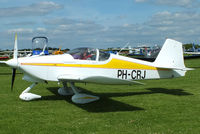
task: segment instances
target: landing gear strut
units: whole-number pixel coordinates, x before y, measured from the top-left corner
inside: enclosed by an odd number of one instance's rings
[[[67,82],[61,82],[63,83],[63,87],[61,88],[59,88],[58,93],[61,95],[73,95],[72,98],[72,102],[79,104],[83,104],[88,103],[99,100],[99,97],[97,96],[90,95],[82,93],[80,93],[78,89],[75,87],[74,82],[69,82],[69,83],[71,87],[71,90],[68,86],[67,88]],[[29,93],[29,92],[32,88],[38,84],[39,83],[34,83],[31,85],[23,91],[19,97],[21,100],[28,101],[38,99],[42,98],[41,97],[40,95],[32,94],[34,93]]]
[[[29,93],[29,92],[33,87],[37,85],[37,83],[33,83],[33,84],[24,90],[19,97],[21,100],[28,101],[38,99],[42,98],[41,97],[40,95],[32,94],[34,93]]]

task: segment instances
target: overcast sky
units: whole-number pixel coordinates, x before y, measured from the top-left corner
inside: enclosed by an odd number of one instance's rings
[[[117,47],[123,47],[128,41],[131,46],[145,45],[153,45],[157,44],[162,45],[166,38],[172,38],[184,43],[190,43],[192,42],[200,44],[200,0],[118,0],[52,0],[48,1],[34,0],[0,0],[0,49],[12,49],[14,42],[14,35],[16,31],[18,34],[18,44],[19,48],[31,48],[31,39],[35,36],[47,36],[49,39],[49,47],[57,47],[61,46],[63,48],[90,47],[100,48]]]

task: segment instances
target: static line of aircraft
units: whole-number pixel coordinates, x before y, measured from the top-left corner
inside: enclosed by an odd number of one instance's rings
[[[199,55],[200,55],[200,49],[196,49],[194,44],[192,44],[192,49],[188,51],[183,52],[186,54]]]
[[[185,76],[186,71],[191,69],[185,67],[184,63],[183,54],[182,43],[171,39],[167,39],[164,44],[159,54],[154,62],[149,62],[113,54],[103,52],[98,49],[88,48],[79,48],[75,49],[63,54],[59,55],[35,55],[27,57],[18,58],[17,35],[16,33],[15,37],[14,52],[14,58],[7,61],[1,61],[1,63],[5,63],[13,69],[11,89],[13,89],[13,86],[15,78],[16,68],[24,74],[23,80],[26,80],[34,83],[24,90],[19,97],[19,98],[23,100],[28,101],[36,99],[41,98],[41,96],[29,92],[33,87],[42,82],[52,81],[61,82],[63,85],[63,87],[58,89],[58,93],[61,95],[72,95],[72,102],[82,104],[92,102],[97,100],[100,98],[97,96],[91,95],[79,92],[74,84],[77,82],[89,83],[110,84],[115,84],[119,85],[124,84],[143,84],[139,80],[152,79],[171,78]],[[68,82],[71,87],[70,89],[67,85]]]

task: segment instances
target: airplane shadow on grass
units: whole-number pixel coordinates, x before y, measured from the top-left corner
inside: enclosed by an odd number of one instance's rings
[[[94,93],[85,89],[79,87],[80,90],[84,93],[86,93],[98,96],[100,97],[100,100],[98,101],[86,104],[74,104],[71,100],[71,96],[62,96],[57,93],[58,87],[51,87],[46,89],[48,89],[48,90],[54,94],[54,95],[47,96],[43,96],[40,100],[66,100],[67,102],[77,106],[89,112],[108,112],[127,111],[133,111],[144,110],[146,109],[127,104],[111,99],[111,97],[121,97],[138,95],[153,94],[160,93],[172,95],[181,96],[193,95],[193,94],[185,92],[184,90],[180,89],[175,89],[157,88],[148,88],[149,91],[139,92],[134,92],[116,93]]]

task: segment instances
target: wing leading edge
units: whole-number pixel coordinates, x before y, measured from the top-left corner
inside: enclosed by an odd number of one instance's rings
[[[64,81],[79,82],[97,83],[102,84],[108,84],[123,85],[136,84],[143,85],[145,84],[137,81],[128,80],[113,78],[102,76],[82,76],[71,74],[66,74],[64,75],[60,75],[58,78],[59,81]]]

